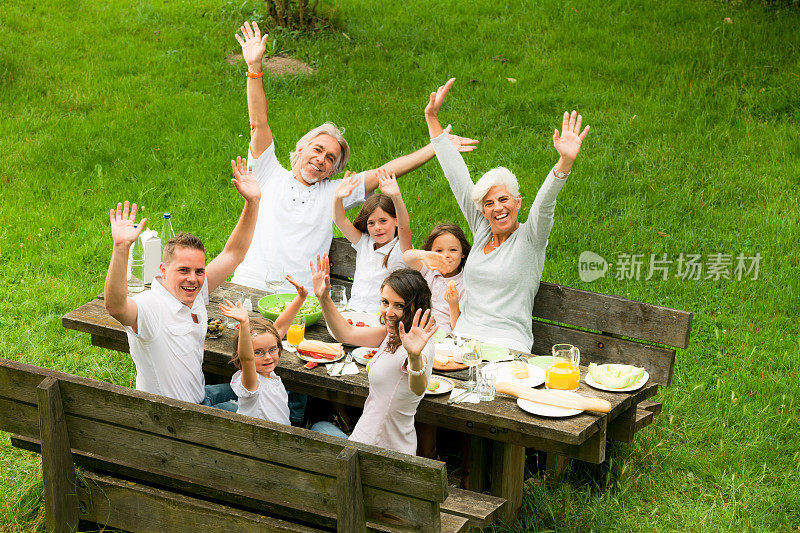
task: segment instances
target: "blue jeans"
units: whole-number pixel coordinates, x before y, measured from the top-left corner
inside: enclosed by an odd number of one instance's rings
[[[319,421],[311,426],[310,429],[313,431],[328,435],[339,437],[346,439],[348,438],[348,435],[331,422],[325,421]]]
[[[232,412],[236,412],[238,408],[237,397],[229,383],[224,383],[213,385],[205,385],[205,397],[200,405],[210,406]]]
[[[290,412],[290,421],[291,425],[304,427],[305,416],[307,401],[307,395],[288,391],[288,405]]]

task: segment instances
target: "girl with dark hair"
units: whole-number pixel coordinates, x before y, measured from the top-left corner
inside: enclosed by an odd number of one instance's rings
[[[286,276],[287,280],[296,287],[298,294],[273,323],[259,318],[250,321],[248,313],[240,302],[234,304],[228,299],[218,305],[223,315],[239,322],[239,328],[234,340],[231,361],[238,370],[231,379],[231,387],[238,397],[238,406],[237,413],[290,426],[290,413],[288,394],[280,378],[275,372],[282,350],[282,339],[307,296],[307,291],[302,285],[294,281],[290,276]]]
[[[333,203],[333,220],[356,251],[356,264],[348,309],[372,313],[378,312],[378,305],[381,283],[391,271],[405,267],[402,257],[403,253],[412,247],[409,216],[394,174],[390,175],[383,169],[378,169],[377,173],[382,194],[373,195],[366,200],[355,220],[351,223],[345,213],[343,201],[359,183],[358,179],[352,178],[348,173],[335,192]]]
[[[462,229],[457,225],[450,223],[441,223],[433,228],[421,250],[408,250],[404,252],[403,259],[411,268],[420,271],[431,289],[432,295],[432,312],[437,324],[448,334],[454,329],[463,308],[466,289],[463,280],[462,270],[471,247]]]
[[[430,314],[430,289],[420,273],[411,269],[396,270],[387,276],[381,286],[380,311],[381,327],[354,327],[339,313],[330,297],[330,270],[327,255],[317,257],[316,269],[311,263],[312,278],[315,293],[319,299],[325,320],[337,340],[348,344],[377,348],[368,369],[369,393],[362,415],[349,438],[354,441],[366,443],[409,454],[415,454],[417,450],[417,436],[414,424],[414,415],[427,386],[432,371],[433,355],[433,342],[429,342],[437,328]],[[320,432],[347,438],[345,434],[330,422],[317,422],[311,429]]]

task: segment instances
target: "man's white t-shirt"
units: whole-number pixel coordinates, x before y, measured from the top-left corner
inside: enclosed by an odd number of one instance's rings
[[[332,201],[340,180],[325,179],[311,186],[302,185],[295,178],[292,172],[281,166],[275,155],[274,141],[257,159],[249,152],[248,164],[252,167],[254,176],[261,188],[261,198],[258,217],[251,245],[243,262],[236,269],[231,282],[263,290],[267,290],[265,280],[268,273],[273,274],[279,273],[290,274],[293,279],[308,288],[312,287],[309,262],[319,254],[329,252],[333,234]],[[361,182],[343,202],[345,210],[364,202],[364,172],[355,175]]]
[[[205,335],[207,328],[207,305],[209,301],[208,285],[205,281],[191,308],[183,304],[164,288],[160,276],[154,278],[149,291],[142,292],[132,297],[137,306],[137,333],[129,326],[125,326],[131,354],[137,370],[136,389],[198,404],[205,399],[205,383],[202,371]],[[196,315],[197,323],[192,318],[192,314]]]
[[[376,313],[380,310],[381,286],[386,277],[393,271],[407,266],[403,261],[401,247],[396,237],[376,250],[374,239],[367,233],[363,233],[361,239],[351,246],[357,251],[356,264],[350,298],[347,305],[349,310],[372,313]],[[387,254],[388,255],[387,267],[382,266]]]

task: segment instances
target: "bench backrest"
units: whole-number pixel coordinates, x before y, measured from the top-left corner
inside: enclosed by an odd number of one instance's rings
[[[363,493],[363,507],[367,523],[374,526],[439,531],[439,505],[447,496],[446,469],[443,463],[337,439],[305,430],[253,419],[232,413],[178,401],[97,381],[7,360],[0,359],[0,429],[34,439],[40,438],[36,388],[48,377],[57,379],[72,454],[80,454],[106,463],[104,469],[144,482],[157,484],[198,496],[212,498],[257,511],[330,527],[337,522],[337,478],[341,482],[342,455],[352,460],[354,449]]]
[[[693,313],[563,286],[541,282],[534,304],[532,327],[534,338],[533,354],[549,354],[552,346],[558,343],[569,343],[581,348],[582,364],[595,363],[624,363],[644,367],[655,382],[668,386],[672,379],[676,348],[688,347]],[[332,282],[349,286],[355,269],[355,251],[345,239],[335,238],[330,249]]]

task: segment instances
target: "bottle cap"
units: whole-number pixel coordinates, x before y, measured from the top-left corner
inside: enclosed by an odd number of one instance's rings
[[[172,216],[171,215],[169,212],[165,212],[167,213],[163,213],[165,214],[163,215],[165,219],[168,219]]]

